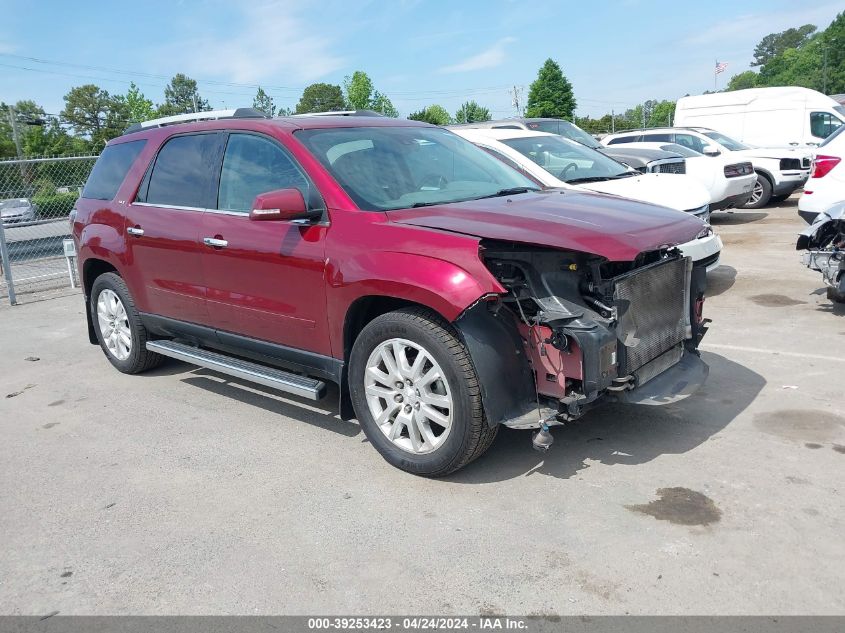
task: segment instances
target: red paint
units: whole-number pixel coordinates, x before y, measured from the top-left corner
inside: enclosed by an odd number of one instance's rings
[[[224,120],[156,128],[121,137],[115,143],[144,138],[148,141],[112,203],[80,198],[74,228],[81,269],[90,258],[108,261],[122,274],[140,310],[206,325],[343,359],[343,326],[351,305],[365,296],[394,297],[429,306],[451,322],[485,294],[505,292],[479,258],[479,240],[487,237],[601,254],[611,260],[630,260],[644,250],[691,240],[703,225],[690,215],[610,196],[569,192],[536,193],[388,213],[362,211],[296,138],[295,130],[308,127],[425,125],[385,118],[314,119]],[[286,146],[317,187],[328,209],[328,223],[305,227],[279,221],[257,222],[243,216],[132,205],[142,178],[158,148],[173,134],[225,129],[254,131],[271,136]],[[547,345],[543,367],[561,378],[581,376],[574,360]],[[203,236],[226,240],[229,246],[219,250],[202,244]],[[137,226],[145,230],[142,237],[130,236],[125,229]]]
[[[541,394],[557,399],[563,398],[566,394],[567,388],[566,379],[574,379],[579,380],[583,378],[582,356],[580,348],[573,338],[569,340],[568,350],[563,352],[545,341],[550,339],[552,335],[551,329],[545,326],[536,326],[530,327],[520,322],[518,328],[523,339],[530,363],[535,373],[538,389]]]

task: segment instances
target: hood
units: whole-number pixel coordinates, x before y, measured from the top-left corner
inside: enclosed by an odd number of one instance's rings
[[[638,176],[577,185],[577,187],[594,191],[612,194],[647,203],[659,205],[682,211],[688,211],[698,209],[712,201],[707,189],[698,181],[690,176],[678,174],[667,174],[647,173]]]
[[[730,153],[734,156],[738,155],[749,157],[776,159],[787,158],[797,158],[799,159],[812,157],[812,152],[806,148],[794,147],[755,147],[743,150],[737,150]]]
[[[695,217],[665,208],[617,197],[569,190],[555,189],[545,191],[388,212],[389,219],[396,223],[449,231],[483,238],[524,243],[595,254],[613,261],[631,261],[641,252],[684,243],[694,239],[706,225]]]

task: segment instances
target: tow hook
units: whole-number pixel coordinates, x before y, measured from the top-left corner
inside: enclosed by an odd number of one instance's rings
[[[544,421],[541,422],[540,430],[532,435],[532,445],[534,449],[540,452],[547,452],[550,448],[554,440],[553,436],[550,432],[548,424]]]

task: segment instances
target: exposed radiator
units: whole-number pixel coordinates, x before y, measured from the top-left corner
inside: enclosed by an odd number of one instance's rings
[[[688,296],[692,261],[688,258],[680,258],[646,267],[620,277],[615,280],[614,300],[619,316],[617,335],[625,353],[620,354],[619,376],[625,376],[643,368],[643,375],[638,377],[639,384],[663,371],[680,360],[680,353],[669,354],[650,369],[644,366],[679,346],[686,339],[689,305]]]

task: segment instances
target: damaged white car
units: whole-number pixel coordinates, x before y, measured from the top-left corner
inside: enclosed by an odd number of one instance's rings
[[[827,287],[827,297],[832,301],[845,304],[845,200],[834,205],[818,215],[810,226],[799,234],[796,249],[806,251],[802,257],[802,263],[809,268],[820,272]]]

